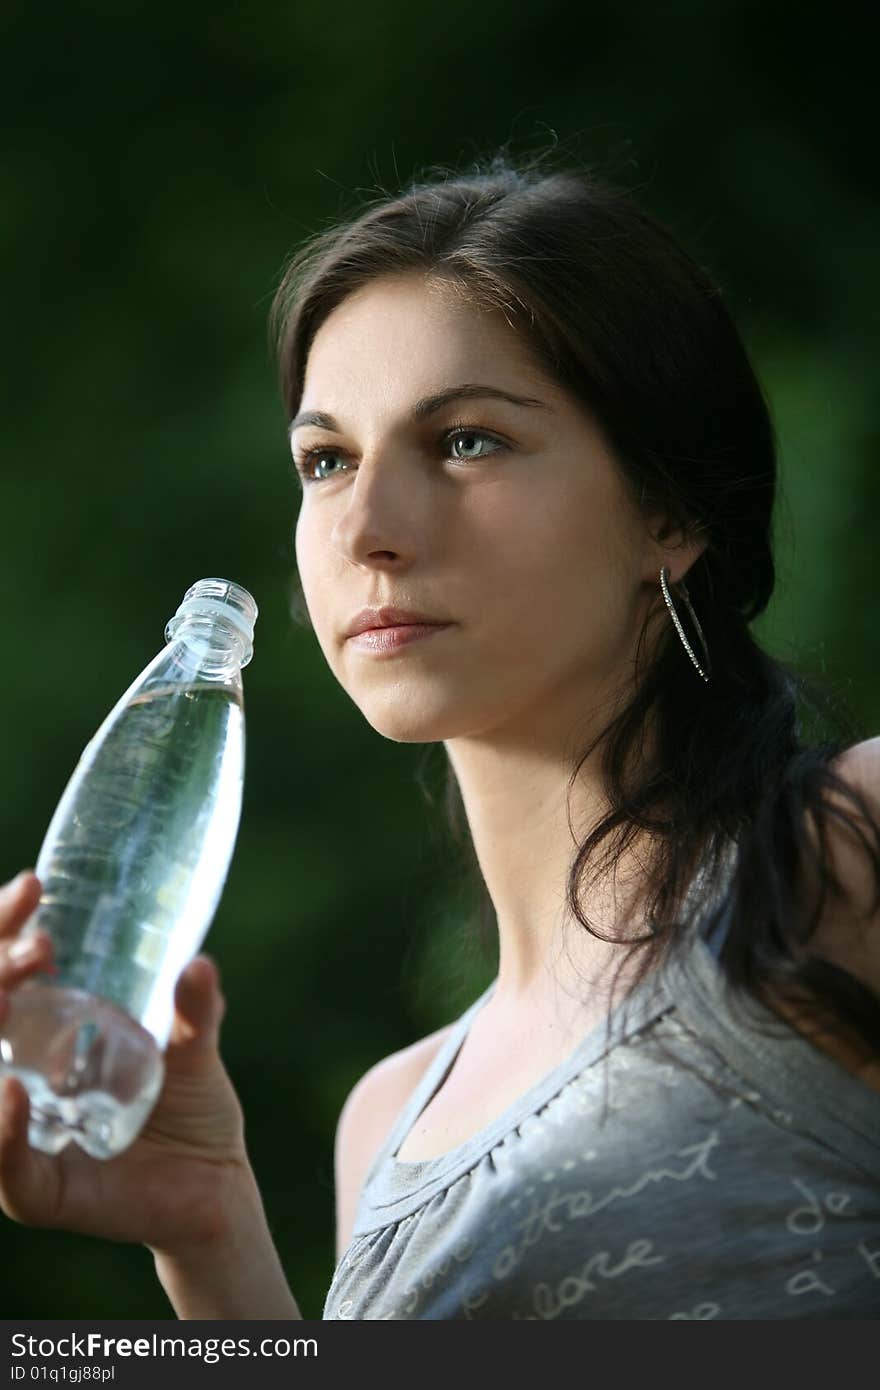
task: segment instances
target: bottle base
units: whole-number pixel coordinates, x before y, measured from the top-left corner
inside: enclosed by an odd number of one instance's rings
[[[30,984],[12,994],[0,1044],[0,1075],[16,1076],[28,1091],[31,1109],[28,1136],[31,1147],[54,1156],[73,1141],[94,1159],[113,1159],[134,1141],[155,1103],[164,1080],[164,1062],[157,1043],[148,1032],[110,1002],[71,988]]]
[[[141,1099],[137,1105],[122,1106],[101,1092],[83,1093],[72,1100],[56,1095],[41,1074],[3,1067],[5,1075],[15,1075],[27,1089],[30,1100],[29,1143],[33,1148],[50,1155],[56,1155],[71,1143],[76,1143],[92,1157],[103,1160],[111,1159],[128,1147],[137,1136],[154,1104],[161,1086],[161,1080],[154,1093]]]

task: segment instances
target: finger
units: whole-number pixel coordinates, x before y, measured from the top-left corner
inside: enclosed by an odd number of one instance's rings
[[[12,880],[0,887],[0,937],[8,937],[16,934],[37,908],[42,888],[41,882],[33,871],[24,870]]]
[[[193,959],[180,975],[175,991],[175,1015],[168,1053],[206,1054],[217,1048],[221,1023],[225,1012],[225,1001],[220,986],[219,973],[215,964],[209,957],[202,955]]]
[[[39,930],[31,934],[21,935],[10,941],[0,941],[0,986],[11,989],[33,974],[42,971],[57,973],[57,969],[53,962],[53,943],[47,931]]]
[[[30,1148],[28,1138],[30,1108],[28,1093],[18,1078],[8,1077],[0,1083],[0,1207],[10,1219],[32,1225],[45,1225],[50,1223],[58,1190],[53,1191],[52,1168],[47,1159]]]

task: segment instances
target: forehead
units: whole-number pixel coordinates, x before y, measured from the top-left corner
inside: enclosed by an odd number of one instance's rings
[[[322,322],[311,345],[306,365],[303,400],[327,389],[343,389],[359,378],[392,392],[395,381],[405,385],[408,397],[416,381],[430,391],[445,379],[456,380],[482,369],[481,380],[490,368],[499,385],[536,384],[541,380],[552,390],[528,346],[500,309],[474,303],[463,289],[453,283],[416,272],[380,277],[350,294]]]

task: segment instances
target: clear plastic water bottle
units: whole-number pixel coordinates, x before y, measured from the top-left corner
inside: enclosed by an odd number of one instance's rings
[[[192,585],[165,631],[166,644],[116,704],[85,749],[55,811],[34,868],[44,891],[23,935],[42,929],[51,935],[57,973],[37,975],[13,992],[0,1039],[0,1074],[15,1074],[28,1089],[31,1103],[30,1144],[46,1153],[57,1153],[73,1140],[94,1158],[109,1159],[126,1148],[140,1131],[160,1092],[164,1074],[163,1053],[173,1022],[173,991],[181,970],[199,949],[216,911],[231,859],[240,819],[244,769],[244,715],[241,670],[250,660],[257,605],[244,587],[211,577]]]

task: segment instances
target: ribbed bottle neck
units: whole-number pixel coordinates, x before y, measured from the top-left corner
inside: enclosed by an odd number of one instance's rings
[[[231,581],[213,578],[198,581],[188,589],[174,616],[165,627],[166,642],[182,642],[192,656],[196,656],[207,673],[220,675],[231,669],[241,669],[249,663],[253,654],[253,631],[258,612],[256,602],[247,590]]]

